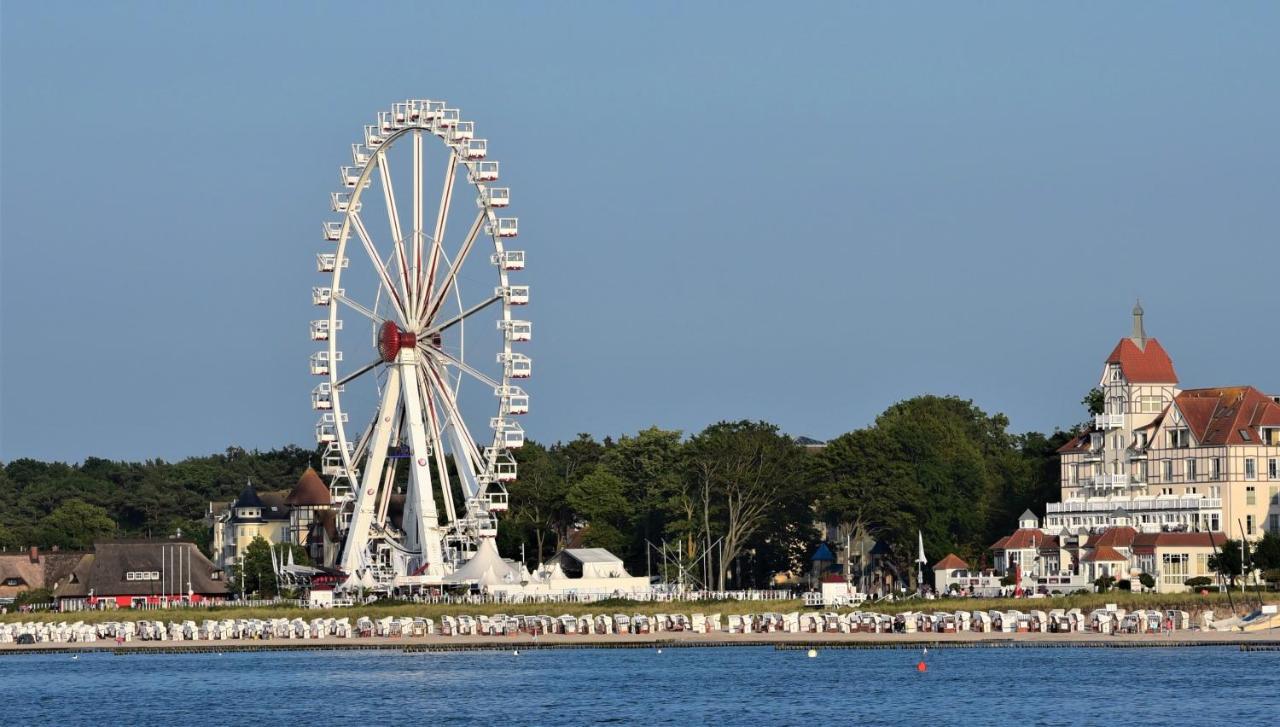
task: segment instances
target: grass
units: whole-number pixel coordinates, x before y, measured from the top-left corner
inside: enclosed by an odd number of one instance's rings
[[[458,604],[378,603],[334,609],[305,609],[291,606],[271,607],[219,607],[204,609],[146,611],[116,610],[104,611],[13,613],[0,615],[0,622],[31,621],[83,621],[89,623],[143,619],[170,620],[302,618],[307,619],[325,616],[356,618],[366,616],[376,619],[386,617],[425,617],[437,620],[443,615],[540,614],[551,615],[690,613],[719,613],[724,615],[805,610],[801,599],[774,601],[704,601],[636,602],[620,598],[594,603]],[[1112,602],[1125,609],[1179,609],[1194,613],[1210,609],[1227,614],[1228,599],[1225,593],[1197,594],[1149,594],[1114,591],[1106,594],[1081,594],[1039,599],[989,599],[951,598],[935,600],[914,599],[865,606],[861,608],[888,614],[910,611],[1040,610],[1080,608],[1084,613]],[[1232,596],[1237,614],[1255,609],[1258,597],[1252,592],[1245,595],[1235,592]],[[1280,601],[1278,594],[1263,594],[1263,601],[1273,603]]]

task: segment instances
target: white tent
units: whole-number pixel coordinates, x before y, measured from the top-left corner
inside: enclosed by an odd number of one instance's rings
[[[484,538],[474,556],[463,566],[445,578],[446,582],[455,584],[474,583],[482,586],[505,585],[520,585],[522,578],[521,569],[502,559],[492,538]]]

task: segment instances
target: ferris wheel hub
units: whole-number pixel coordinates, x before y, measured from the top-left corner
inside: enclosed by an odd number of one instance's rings
[[[395,360],[400,350],[405,348],[412,349],[416,346],[417,340],[416,334],[400,329],[397,324],[391,321],[385,321],[379,331],[377,347],[382,361],[389,363]]]

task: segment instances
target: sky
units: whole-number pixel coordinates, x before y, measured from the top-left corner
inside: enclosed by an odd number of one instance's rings
[[[1083,419],[1081,403],[1141,297],[1148,331],[1169,349],[1185,387],[1245,384],[1280,393],[1280,341],[1274,321],[1280,233],[1280,6],[1264,3],[962,3],[159,3],[4,3],[0,8],[0,459],[150,459],[313,442],[307,331],[322,222],[350,146],[378,111],[406,98],[446,99],[485,132],[515,201],[532,290],[528,435],[539,441],[630,433],[652,425],[691,433],[721,419],[766,419],[792,434],[825,439],[867,425],[891,403],[919,394],[954,394],[1009,417],[1013,431],[1049,431]]]

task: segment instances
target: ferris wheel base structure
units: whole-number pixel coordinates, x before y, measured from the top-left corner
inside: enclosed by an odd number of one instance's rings
[[[516,312],[529,303],[529,286],[513,284],[510,275],[525,269],[525,252],[507,247],[519,233],[518,219],[505,213],[511,201],[510,189],[498,186],[499,164],[488,157],[488,141],[476,136],[474,124],[444,102],[424,99],[400,102],[378,115],[351,150],[351,165],[340,167],[341,190],[330,195],[331,210],[341,217],[323,222],[323,239],[335,247],[316,255],[317,269],[329,284],[312,288],[312,302],[325,314],[310,323],[311,338],[323,347],[310,356],[310,373],[322,380],[312,391],[312,406],[319,414],[315,437],[324,448],[322,472],[328,479],[339,546],[333,565],[348,575],[340,589],[412,589],[466,582],[454,574],[499,577],[509,584],[524,576],[506,570],[494,544],[500,515],[509,506],[506,486],[518,475],[513,451],[525,443],[519,417],[529,412],[529,397],[515,381],[530,377],[532,360],[518,349],[532,338],[532,324]],[[470,192],[475,204],[475,216],[454,201]],[[435,174],[426,173],[431,155],[440,157]],[[475,558],[483,559],[485,569],[470,567]],[[490,396],[488,414],[476,418]],[[491,285],[474,286],[487,275]]]

